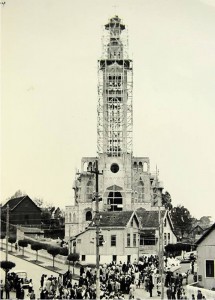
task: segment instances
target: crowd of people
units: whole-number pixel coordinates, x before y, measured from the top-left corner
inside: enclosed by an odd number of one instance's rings
[[[145,289],[149,297],[157,296],[161,296],[161,279],[159,273],[159,261],[157,256],[150,255],[152,256],[146,256],[137,261],[126,263],[119,262],[119,263],[114,262],[100,266],[100,299],[134,299],[136,289]],[[96,299],[96,270],[88,266],[85,267],[81,266],[79,279],[73,280],[71,271],[67,271],[64,275],[60,275],[56,277],[54,275],[48,276],[43,274],[40,281],[39,299]],[[187,299],[185,293],[183,286],[183,278],[182,274],[174,273],[169,270],[168,265],[172,263],[172,259],[170,256],[165,262],[166,271],[165,276],[162,281],[166,288],[164,298],[171,299]],[[16,299],[25,299],[26,295],[31,299],[36,299],[32,280],[30,280],[27,291],[23,289],[21,280],[17,277],[13,278],[8,277],[8,284],[16,293]],[[6,293],[6,298],[9,299],[8,293]],[[1,294],[1,299],[3,299],[3,294]],[[141,295],[142,291],[137,294]]]
[[[135,289],[141,288],[145,288],[152,298],[152,291],[157,285],[159,277],[158,272],[158,258],[154,256],[146,257],[138,262],[130,263],[118,263],[114,262],[100,266],[100,299],[126,299],[125,298],[133,299]],[[80,269],[80,276],[78,281],[74,282],[73,283],[71,274],[69,271],[63,276],[56,277],[43,275],[41,279],[41,284],[40,299],[96,299],[96,270],[89,267],[81,267]]]

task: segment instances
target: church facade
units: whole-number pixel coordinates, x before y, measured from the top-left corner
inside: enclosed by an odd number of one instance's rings
[[[96,162],[98,162],[98,168],[101,173],[99,176],[98,187],[100,200],[99,203],[99,211],[135,211],[139,209],[152,210],[158,210],[158,205],[161,205],[162,184],[158,178],[157,173],[152,173],[150,169],[150,161],[148,157],[134,157],[132,136],[133,130],[133,108],[132,103],[133,71],[132,60],[128,58],[126,28],[119,16],[114,16],[105,26],[105,30],[106,34],[104,39],[102,59],[98,60],[98,95],[97,118],[97,142],[98,152],[96,157],[83,157],[81,161],[81,171],[77,173],[73,188],[74,190],[74,205],[66,206],[65,229],[65,238],[68,239],[86,230],[95,215],[95,201],[94,201],[96,186],[95,174],[93,172]]]

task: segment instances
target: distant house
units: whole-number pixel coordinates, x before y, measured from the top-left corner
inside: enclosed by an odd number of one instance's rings
[[[160,215],[160,223],[159,220],[159,214],[158,210],[153,211],[153,210],[149,211],[142,209],[137,209],[137,215],[140,221],[140,249],[139,251],[140,255],[154,254],[158,254],[159,250],[159,226],[161,225],[161,221],[163,221],[163,248],[168,244],[174,244],[177,242],[177,238],[175,234],[172,222],[168,210],[161,210]]]
[[[26,238],[31,238],[41,240],[39,239],[44,238],[44,231],[38,228],[33,227],[29,227],[17,226],[17,233],[16,231],[17,240],[20,240]]]
[[[6,209],[8,204],[9,206],[9,220],[10,224],[18,225],[33,226],[37,226],[41,224],[41,209],[36,205],[34,201],[31,200],[29,196],[25,195],[17,198],[15,198],[8,200],[6,204],[2,207],[2,213],[6,214]]]
[[[194,243],[199,240],[202,235],[203,235],[205,231],[207,231],[209,226],[199,225],[201,224],[196,224],[191,230],[189,233],[188,238]]]
[[[131,211],[113,211],[111,212],[100,212],[100,222],[99,226],[101,231],[100,234],[100,239],[99,255],[101,264],[108,263],[113,261],[117,262],[133,262],[138,259],[139,251],[138,243],[139,227],[139,221],[137,216],[135,212]],[[80,254],[80,260],[82,264],[96,263],[96,231],[95,222],[93,221],[90,225],[85,231],[81,233],[76,236],[76,252]]]

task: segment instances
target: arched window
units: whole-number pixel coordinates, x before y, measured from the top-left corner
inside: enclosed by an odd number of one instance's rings
[[[89,162],[87,169],[87,171],[91,171],[92,169],[92,162]]]
[[[90,181],[88,181],[86,189],[87,199],[92,200],[93,194],[93,183],[91,179],[88,180]]]
[[[86,214],[86,221],[91,221],[92,219],[92,215],[91,211],[87,211]]]
[[[69,222],[72,222],[72,215],[73,214],[69,213]]]
[[[88,162],[84,162],[83,165],[83,171],[86,171],[84,172],[88,171]]]
[[[123,200],[121,192],[118,190],[122,190],[123,189],[115,185],[107,189],[110,190],[110,191],[108,195],[107,202],[109,206],[110,204],[110,211],[122,211],[123,209]]]
[[[140,179],[138,183],[138,198],[139,200],[143,200],[144,198],[144,184],[141,178]]]
[[[73,223],[76,223],[76,214],[74,212],[73,217]]]
[[[148,172],[148,166],[147,162],[144,162],[143,166],[143,170],[144,172]]]

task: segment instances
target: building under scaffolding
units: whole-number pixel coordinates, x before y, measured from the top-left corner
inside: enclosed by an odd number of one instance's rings
[[[93,201],[95,189],[95,176],[90,171],[94,168],[96,159],[98,162],[98,169],[104,173],[99,178],[99,190],[100,196],[99,211],[122,211],[137,210],[142,207],[148,210],[156,210],[158,205],[158,199],[161,195],[162,190],[162,186],[158,179],[157,172],[153,175],[150,171],[150,162],[148,157],[134,157],[132,136],[133,130],[133,114],[132,101],[133,79],[133,71],[132,60],[128,58],[128,40],[125,26],[119,16],[114,16],[104,27],[104,31],[102,57],[98,62],[98,101],[97,116],[98,120],[97,129],[97,142],[98,150],[97,157],[83,157],[81,163],[81,170],[77,173],[73,188],[74,190],[74,205],[66,207],[65,234],[66,238],[74,236],[86,229],[94,216],[95,212],[95,202]]]

